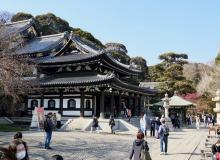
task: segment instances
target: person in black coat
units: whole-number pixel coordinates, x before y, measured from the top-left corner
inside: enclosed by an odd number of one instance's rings
[[[115,125],[115,121],[113,115],[110,116],[109,125],[111,129],[111,132],[112,134],[115,133],[113,129],[113,128]]]
[[[150,124],[151,126],[150,129],[151,127],[150,132],[150,136],[155,136],[155,123],[156,123],[154,119],[155,118],[151,119],[151,120]]]
[[[90,133],[91,131],[91,133],[96,130],[97,132],[98,133],[99,133],[98,126],[98,121],[97,117],[94,116],[93,119],[91,129]]]
[[[220,153],[220,140],[219,140],[214,144],[212,146],[212,152],[215,156],[216,153]]]
[[[44,122],[44,129],[46,133],[45,144],[45,149],[52,149],[50,146],[50,144],[52,136],[52,132],[54,128],[54,124],[52,119],[53,113],[51,112],[49,112],[46,117],[46,120]]]

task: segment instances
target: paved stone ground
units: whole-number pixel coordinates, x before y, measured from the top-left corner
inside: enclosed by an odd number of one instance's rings
[[[57,154],[61,154],[65,160],[127,160],[131,149],[132,143],[135,138],[133,135],[120,135],[102,134],[83,132],[54,132],[51,147],[53,147],[53,150],[47,150],[43,149],[41,144],[44,140],[44,132],[25,132],[23,136],[29,147],[30,160],[46,160],[52,155]],[[154,138],[148,137],[147,140],[149,144],[150,150],[151,155],[153,160],[195,160],[200,159],[198,145],[202,143],[207,135],[207,130],[203,129],[198,131],[194,129],[183,129],[182,131],[172,132],[170,133],[169,140],[168,155],[159,155],[160,152],[159,147],[159,140]],[[0,132],[0,146],[7,146],[12,138],[14,133],[4,133]]]

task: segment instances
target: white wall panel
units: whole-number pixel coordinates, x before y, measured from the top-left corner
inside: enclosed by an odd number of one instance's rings
[[[80,116],[80,111],[63,111],[63,115],[70,116]]]
[[[92,111],[84,111],[84,115],[87,116],[92,116]]]

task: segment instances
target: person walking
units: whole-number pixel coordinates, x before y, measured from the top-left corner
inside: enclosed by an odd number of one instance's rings
[[[200,128],[200,118],[198,114],[196,117],[196,127],[198,131]]]
[[[49,112],[46,117],[45,121],[44,122],[44,129],[46,133],[45,144],[45,149],[52,149],[50,146],[50,144],[52,136],[52,132],[54,128],[53,117],[53,113],[51,112]]]
[[[158,133],[160,138],[160,155],[164,154],[167,155],[168,141],[169,132],[169,128],[165,123],[165,119],[161,119],[161,125],[160,125]]]
[[[21,141],[21,142],[24,146],[25,150],[25,154],[26,153],[24,158],[21,160],[29,160],[28,149],[26,142],[22,140],[23,136],[21,132],[17,132],[14,136],[14,140],[16,140],[16,139]]]
[[[146,135],[146,120],[143,113],[141,114],[140,123],[140,128],[143,133],[145,133],[145,137]]]
[[[159,128],[159,127],[161,124],[160,119],[159,121],[159,117],[156,117],[155,126],[155,136],[158,140],[159,138],[158,132]]]
[[[55,130],[57,125],[57,120],[56,113],[53,113],[52,116],[52,120],[54,128]]]
[[[114,129],[113,129],[115,125],[115,121],[113,115],[110,116],[109,125],[111,129],[111,133],[114,134],[115,134]]]
[[[131,160],[151,160],[151,158],[149,152],[149,148],[147,143],[148,142],[144,140],[144,133],[140,131],[140,132],[137,133],[137,137],[136,141],[135,139],[133,143],[131,152],[129,158]]]
[[[215,125],[215,116],[216,115],[212,114],[212,123],[214,127]]]
[[[144,132],[145,136],[147,136],[147,129],[149,125],[148,124],[149,119],[148,118],[146,112],[145,112],[143,117],[145,121],[146,125],[145,123],[145,134]]]
[[[57,124],[56,128],[57,126],[57,129],[60,129],[61,127],[61,111],[58,111],[58,113],[56,113]]]
[[[129,123],[132,115],[130,107],[128,110],[128,114],[127,112],[128,116],[128,121]]]
[[[155,134],[155,121],[153,117],[151,120],[150,126],[151,125],[150,134],[151,138],[153,136],[154,138]]]
[[[91,133],[96,130],[97,132],[98,133],[99,133],[98,126],[98,121],[97,116],[96,118],[94,115],[93,120],[91,128],[91,132],[90,130]]]

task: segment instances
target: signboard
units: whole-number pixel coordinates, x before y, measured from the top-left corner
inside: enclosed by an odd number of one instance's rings
[[[36,110],[37,112],[38,126],[39,129],[44,129],[44,108],[42,107],[36,107],[37,109]]]
[[[35,107],[32,117],[31,126],[29,127],[33,128],[37,128],[42,129],[44,128],[44,108],[42,107]]]

